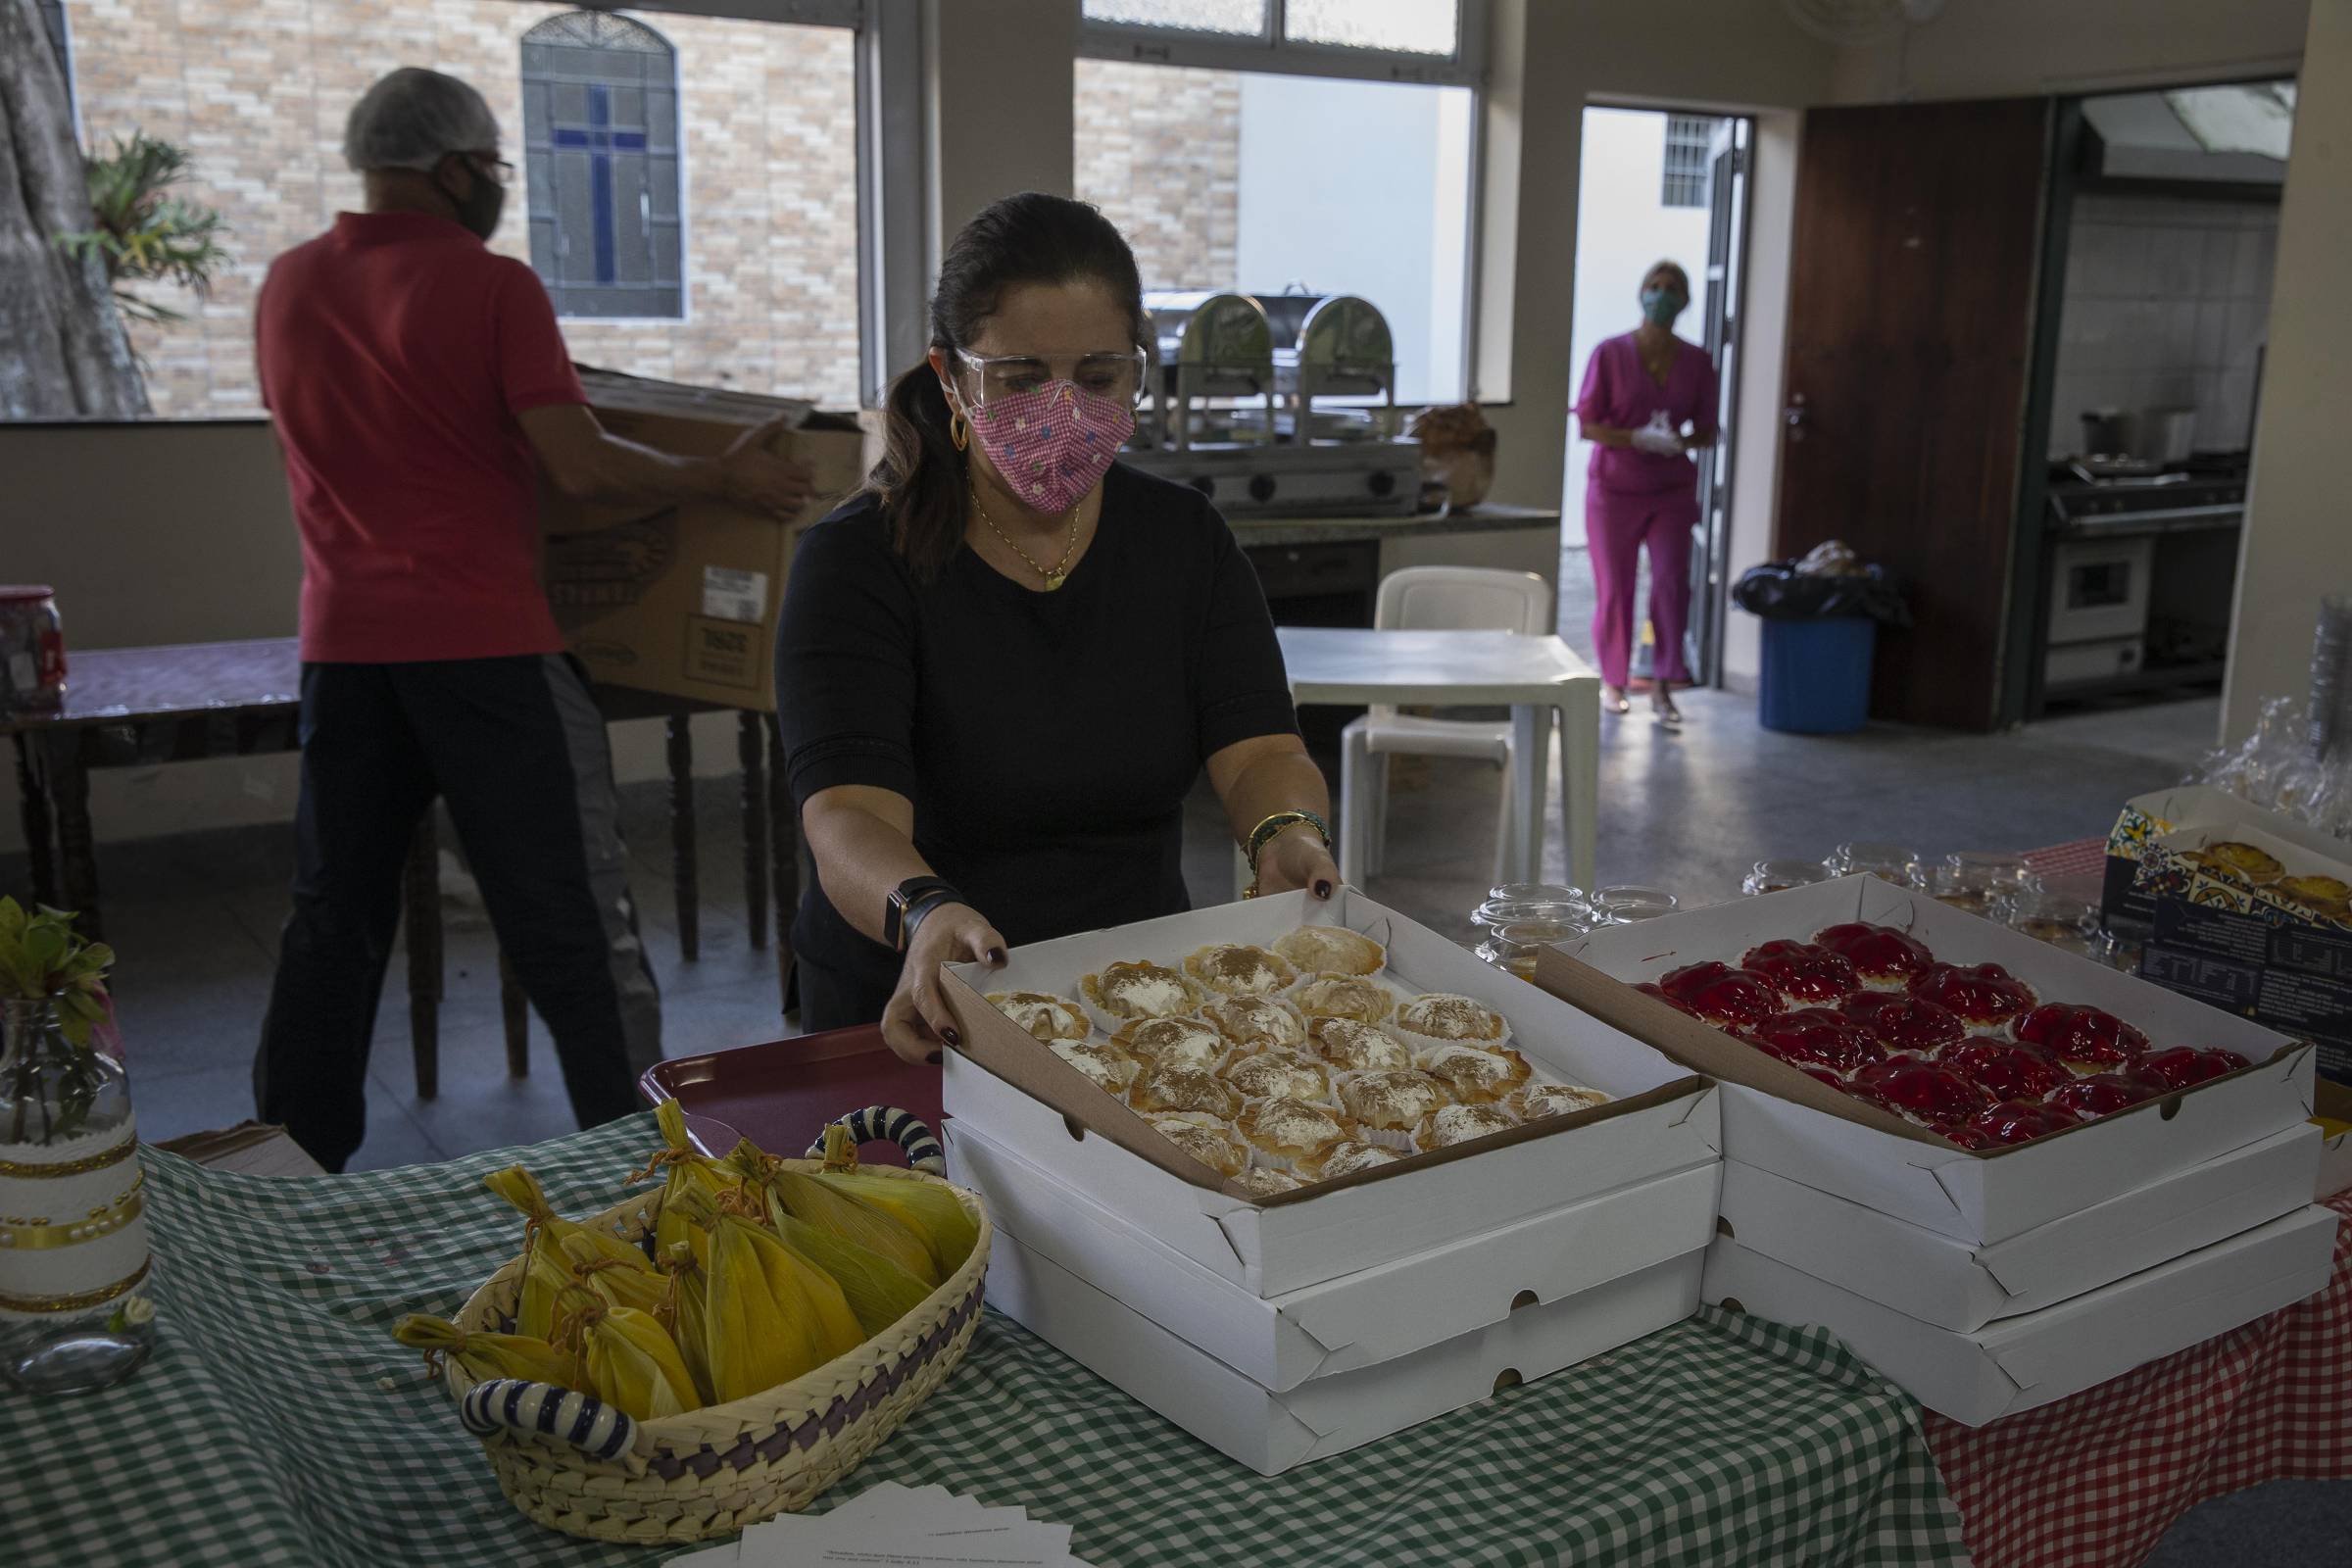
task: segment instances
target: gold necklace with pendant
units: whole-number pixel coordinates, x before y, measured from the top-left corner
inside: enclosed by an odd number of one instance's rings
[[[989,516],[979,495],[978,487],[975,483],[969,489],[970,500],[986,527],[1042,577],[1045,592],[1057,592],[1066,583],[1069,564],[1076,550],[1078,541],[1078,509],[1072,509],[1068,547],[1053,568],[1044,567],[1001,530]]]

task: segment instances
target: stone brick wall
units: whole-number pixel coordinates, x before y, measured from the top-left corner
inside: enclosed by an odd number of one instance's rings
[[[1077,195],[1100,206],[1122,229],[1136,253],[1146,288],[1229,287],[1236,281],[1241,80],[1232,73],[1081,60],[1076,62],[1075,185]]]
[[[570,7],[496,0],[70,0],[77,95],[85,134],[94,146],[137,128],[188,147],[197,174],[186,194],[224,212],[233,261],[205,301],[150,291],[191,320],[134,332],[157,414],[180,418],[257,413],[250,325],[253,297],[270,259],[360,202],[360,186],[339,156],[344,115],[368,82],[399,65],[425,65],[471,80],[499,115],[512,161],[521,163],[518,41],[528,27]],[[853,39],[847,30],[654,14],[644,17],[676,48],[684,143],[687,320],[635,323],[570,321],[564,328],[575,359],[639,373],[817,398],[839,407],[856,399],[858,362]],[[527,260],[526,196],[518,170],[495,248]]]

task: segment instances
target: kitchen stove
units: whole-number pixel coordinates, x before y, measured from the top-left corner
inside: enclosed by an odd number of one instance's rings
[[[2236,533],[2243,521],[2247,469],[2245,453],[2214,453],[2168,467],[2092,459],[2053,465],[2045,490],[2049,610],[2043,626],[2042,684],[2045,696],[2062,698],[2187,683],[2217,675],[2229,626]]]

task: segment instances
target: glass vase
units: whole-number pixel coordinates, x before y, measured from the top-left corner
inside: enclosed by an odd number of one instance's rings
[[[16,1386],[37,1393],[69,1393],[106,1387],[129,1375],[148,1355],[154,1338],[153,1305],[144,1291],[150,1264],[135,1126],[125,1072],[115,1060],[67,1039],[52,1001],[0,1000],[0,1371]]]

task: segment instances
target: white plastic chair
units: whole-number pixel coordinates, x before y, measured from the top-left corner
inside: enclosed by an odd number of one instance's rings
[[[1477,758],[1502,766],[1504,796],[1496,837],[1494,881],[1510,881],[1522,848],[1542,831],[1544,761],[1547,760],[1549,725],[1540,727],[1534,800],[1516,800],[1513,728],[1509,721],[1472,721],[1406,714],[1395,708],[1375,706],[1342,731],[1340,871],[1344,880],[1355,885],[1380,871],[1387,823],[1389,756],[1399,754]],[[1375,628],[1416,630],[1486,630],[1540,634],[1552,632],[1553,588],[1542,575],[1498,569],[1434,565],[1399,569],[1382,580],[1376,604]]]

